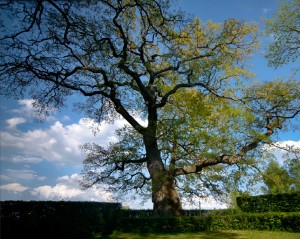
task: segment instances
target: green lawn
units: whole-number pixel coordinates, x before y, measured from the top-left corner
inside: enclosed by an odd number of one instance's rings
[[[209,232],[189,233],[167,234],[149,234],[127,233],[115,233],[109,236],[99,237],[102,239],[160,239],[216,239],[300,239],[300,233],[279,232],[267,231],[222,231],[218,232]]]

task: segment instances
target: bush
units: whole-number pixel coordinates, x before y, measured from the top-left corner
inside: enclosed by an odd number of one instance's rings
[[[200,216],[219,215],[231,215],[239,213],[241,211],[238,209],[228,209],[208,210],[201,210],[193,209],[191,210],[183,210],[184,214],[184,216]],[[122,209],[121,211],[121,215],[124,217],[133,217],[137,218],[146,217],[152,217],[153,215],[153,210],[138,210],[126,209]]]
[[[115,229],[117,214],[118,216],[121,206],[122,205],[115,203],[81,202],[64,202],[42,201],[32,201],[28,202],[22,201],[1,201],[1,238],[57,238],[79,238],[77,239],[93,238],[95,233],[110,233]]]
[[[300,212],[300,192],[296,192],[298,193],[282,194],[275,194],[256,196],[241,197],[237,197],[237,204],[243,212]]]
[[[216,216],[208,216],[202,217],[198,216],[188,217],[189,216],[181,217],[160,218],[158,217],[130,218],[123,218],[117,230],[124,232],[153,233],[161,233],[163,232],[168,233],[191,232],[210,230],[214,231],[217,230],[266,230],[283,231],[300,232],[300,213],[280,213],[270,212],[268,213],[241,213],[232,215]]]

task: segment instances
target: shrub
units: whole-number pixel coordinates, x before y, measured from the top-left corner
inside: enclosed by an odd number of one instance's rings
[[[257,196],[237,197],[237,204],[243,212],[299,212],[300,210],[300,192],[296,192],[298,193],[282,194],[274,194]]]
[[[1,238],[57,238],[77,238],[79,239],[92,238],[94,233],[111,233],[115,228],[116,223],[121,206],[120,204],[114,203],[82,202],[64,202],[42,201],[32,201],[28,202],[22,201],[1,201]]]
[[[210,216],[195,216],[191,217],[187,216],[181,217],[161,218],[157,217],[131,218],[123,218],[120,224],[117,229],[123,232],[154,233],[160,233],[164,232],[168,233],[191,232],[211,230],[264,230],[300,232],[300,213],[297,212],[293,213],[281,213],[269,212],[267,213],[241,213],[232,215],[216,216],[218,215]]]
[[[184,214],[184,216],[200,216],[219,215],[232,215],[240,212],[240,210],[238,209],[225,209],[209,210],[205,210],[193,209],[191,210],[183,210]],[[133,217],[137,218],[144,217],[152,217],[153,215],[153,210],[140,210],[126,209],[122,209],[121,211],[121,215],[124,217]]]

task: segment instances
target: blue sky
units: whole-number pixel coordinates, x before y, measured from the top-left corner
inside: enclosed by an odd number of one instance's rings
[[[83,155],[78,148],[79,145],[88,142],[94,142],[104,146],[110,141],[115,139],[114,130],[124,124],[124,120],[119,120],[113,125],[103,123],[98,134],[94,136],[92,122],[85,120],[84,115],[73,111],[71,105],[53,114],[42,123],[35,118],[35,109],[31,106],[32,101],[29,97],[19,101],[0,97],[0,120],[1,142],[0,178],[1,182],[0,191],[0,200],[64,200],[111,201],[111,195],[100,188],[94,188],[84,191],[80,190],[78,183],[82,166]],[[277,9],[279,1],[271,0],[178,0],[179,6],[184,10],[198,17],[204,21],[211,19],[219,23],[229,18],[235,18],[258,22],[263,30],[264,19],[271,17]],[[287,65],[276,70],[267,66],[267,61],[263,58],[264,46],[249,62],[256,78],[260,80],[271,80],[275,78],[288,78],[292,73],[294,68],[299,65],[299,61],[293,64]],[[293,130],[282,134],[279,140],[300,146],[300,132]],[[225,206],[211,200],[202,202],[202,208],[217,208]],[[134,208],[151,207],[150,201],[143,206],[139,205],[138,201],[124,201],[123,204]],[[271,39],[262,39],[263,45]]]

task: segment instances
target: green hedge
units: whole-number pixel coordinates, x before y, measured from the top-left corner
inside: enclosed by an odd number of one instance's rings
[[[237,197],[237,204],[242,211],[247,212],[300,212],[300,192],[296,192],[298,193],[282,194],[274,194],[257,196],[241,197]]]
[[[124,232],[153,233],[164,233],[195,232],[200,231],[213,230],[266,230],[283,231],[300,232],[300,213],[280,213],[270,212],[268,213],[243,213],[232,215],[199,217],[201,216],[185,217],[161,218],[157,217],[135,218],[123,218],[118,228],[119,231]]]
[[[1,201],[1,239],[12,238],[64,238],[79,238],[77,239],[93,238],[94,234],[97,233],[107,234],[113,231],[116,225],[116,219],[120,213],[121,205],[117,203],[82,202],[70,202],[38,201]]]
[[[205,210],[193,209],[191,210],[183,210],[184,216],[201,216],[220,215],[231,215],[235,214],[240,213],[240,209],[225,209]],[[153,210],[148,209],[146,210],[125,209],[122,209],[121,212],[122,217],[133,217],[137,218],[144,217],[152,217],[153,215]]]

